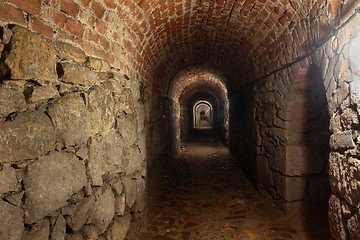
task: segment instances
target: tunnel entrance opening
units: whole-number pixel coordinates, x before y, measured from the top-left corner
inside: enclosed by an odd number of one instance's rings
[[[193,121],[193,125],[194,129],[212,129],[213,127],[213,109],[212,105],[208,102],[203,100],[198,101],[200,102],[195,103],[195,104],[192,109]]]
[[[194,92],[194,94],[190,97],[188,103],[184,102],[184,107],[187,109],[184,113],[185,116],[183,124],[181,126],[188,130],[187,135],[183,135],[182,142],[186,141],[190,138],[197,137],[203,135],[207,137],[213,135],[221,139],[221,127],[222,122],[220,118],[222,109],[220,102],[218,98],[212,94],[208,92],[198,91],[200,92]]]
[[[180,73],[172,80],[169,90],[170,107],[171,117],[170,115],[171,125],[170,129],[172,138],[172,155],[176,155],[180,149],[182,144],[186,142],[189,138],[203,136],[208,137],[212,135],[221,139],[227,146],[229,137],[229,104],[226,87],[224,83],[224,78],[219,74],[212,73],[199,67],[194,67]]]

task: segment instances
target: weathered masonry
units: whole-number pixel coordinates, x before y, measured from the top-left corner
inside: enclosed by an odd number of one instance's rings
[[[0,169],[0,239],[124,239],[127,234],[131,240],[146,213],[147,193],[151,194],[157,171],[166,170],[167,159],[177,151],[181,142],[189,133],[193,117],[191,110],[201,100],[211,108],[211,125],[220,135],[260,193],[272,198],[284,212],[296,216],[323,205],[328,211],[331,235],[335,239],[360,239],[360,134],[359,130],[360,98],[360,0],[350,0],[130,0],[1,0],[0,5]]]

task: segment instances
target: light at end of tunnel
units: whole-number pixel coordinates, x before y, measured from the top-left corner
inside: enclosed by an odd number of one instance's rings
[[[352,39],[350,43],[349,54],[350,61],[352,68],[356,71],[360,71],[360,35],[358,35],[358,36]]]

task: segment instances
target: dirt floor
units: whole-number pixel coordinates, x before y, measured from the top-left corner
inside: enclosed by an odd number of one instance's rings
[[[329,239],[326,215],[322,218],[318,216],[301,219],[285,216],[269,199],[262,196],[256,191],[244,175],[236,162],[231,156],[220,140],[210,137],[203,138],[199,137],[183,144],[181,152],[175,161],[172,170],[164,175],[158,190],[149,203],[149,209],[148,220],[145,226],[141,229],[140,240],[160,240],[173,239],[186,240],[190,239],[197,240],[219,240],[224,239],[228,240],[253,239],[265,240],[286,239],[312,239],[316,240]]]

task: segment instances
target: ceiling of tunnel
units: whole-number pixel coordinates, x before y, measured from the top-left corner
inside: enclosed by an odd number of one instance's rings
[[[219,102],[219,101],[216,96],[215,97],[212,93],[206,92],[197,92],[197,93],[193,95],[188,99],[186,103],[184,102],[183,106],[188,110],[192,110],[194,106],[200,102],[207,102],[211,104],[209,105],[215,108],[219,106],[222,106],[221,102]]]
[[[293,41],[300,45],[306,41],[307,36],[294,35],[294,30],[298,25],[305,24],[304,19],[311,23],[316,19],[325,19],[318,16],[326,16],[330,12],[335,12],[339,1],[321,0],[181,0],[120,0],[120,16],[124,24],[124,48],[134,55],[132,62],[135,68],[143,78],[152,84],[153,91],[166,92],[170,81],[178,72],[192,65],[200,65],[205,66],[209,69],[215,69],[223,73],[230,88],[237,80],[246,79],[260,71],[256,69],[264,54],[273,57],[271,53],[283,51],[287,44],[295,47]],[[310,30],[310,26],[302,26],[306,30]],[[283,44],[277,44],[280,40]]]
[[[194,94],[199,91],[208,92],[212,94],[222,101],[227,102],[227,89],[225,84],[223,80],[224,77],[218,74],[214,73],[207,72],[202,68],[198,68],[194,67],[180,72],[175,76],[171,84],[168,95],[173,101],[185,101]]]
[[[209,101],[215,103],[221,103],[225,100],[223,99],[219,99],[219,95],[212,90],[214,89],[209,89],[203,90],[205,89],[199,89],[196,87],[194,88],[182,95],[179,100],[184,105],[190,105],[194,104],[194,102],[203,100],[205,101]]]

